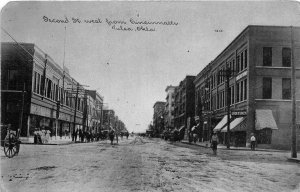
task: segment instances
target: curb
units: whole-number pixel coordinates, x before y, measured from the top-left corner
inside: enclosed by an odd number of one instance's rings
[[[298,158],[287,158],[287,160],[293,162],[300,163],[300,159]]]
[[[267,149],[262,149],[256,148],[255,151],[271,152],[286,152],[283,150],[275,150],[269,149],[271,150]],[[251,151],[250,149],[236,148],[219,148],[217,149],[224,150],[234,150],[247,151]],[[181,143],[191,145],[193,145],[205,148],[210,148],[210,147],[197,144],[193,143],[189,143],[189,142],[182,141]]]
[[[21,144],[28,145],[63,145],[76,144],[74,142],[60,143],[52,143],[38,144],[23,142],[21,142]]]

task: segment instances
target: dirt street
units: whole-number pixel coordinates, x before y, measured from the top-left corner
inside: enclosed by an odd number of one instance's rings
[[[111,146],[109,141],[105,141],[90,143],[82,143],[67,145],[21,145],[21,150],[19,155],[11,159],[6,158],[1,150],[1,185],[2,191],[20,191],[24,192],[41,191],[81,191],[98,191],[102,192],[127,191],[231,191],[300,191],[300,169],[299,164],[287,162],[288,153],[281,152],[238,151],[218,150],[218,156],[213,156],[210,149],[179,143],[171,143],[158,139],[132,138],[119,140],[119,144]]]

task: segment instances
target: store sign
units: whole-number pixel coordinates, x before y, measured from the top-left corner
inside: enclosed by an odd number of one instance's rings
[[[212,113],[212,111],[202,111],[203,116],[204,115],[207,115]]]
[[[246,76],[247,75],[247,71],[244,71],[244,72],[236,76],[236,81]]]
[[[231,114],[233,116],[246,116],[247,115],[247,111],[245,110],[241,111],[232,111]]]

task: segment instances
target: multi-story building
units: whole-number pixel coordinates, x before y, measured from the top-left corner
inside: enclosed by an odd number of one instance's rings
[[[1,43],[1,119],[1,123],[6,124],[11,124],[13,128],[21,128],[21,137],[27,137],[32,136],[36,128],[49,129],[53,135],[60,135],[73,132],[76,128],[81,128],[82,122],[84,105],[82,92],[83,88],[78,82],[71,77],[67,69],[62,69],[53,59],[34,44],[26,43]]]
[[[255,133],[258,144],[265,144],[274,147],[289,148],[291,143],[291,115],[292,111],[291,92],[291,66],[294,65],[296,69],[296,89],[297,109],[299,112],[300,86],[300,27],[266,26],[248,26],[201,72],[198,75],[195,82],[196,86],[196,97],[199,101],[201,108],[206,112],[201,114],[204,122],[210,120],[209,127],[210,131],[220,131],[223,139],[225,140],[227,132],[227,106],[230,105],[231,114],[230,118],[231,144],[244,146],[250,142],[249,140],[251,133]],[[227,74],[229,79],[229,86],[226,86]],[[297,113],[297,118],[299,123],[299,113]],[[299,139],[299,129],[297,135]]]
[[[110,109],[104,109],[103,112],[103,128],[104,130],[108,130],[112,128],[113,128],[114,121],[114,117],[115,113],[114,110]]]
[[[166,102],[158,101],[153,105],[154,111],[153,118],[154,136],[160,136],[164,130],[164,116],[165,112],[164,111]]]
[[[87,90],[86,93],[86,104],[87,108],[86,115],[86,123],[87,129],[93,130],[91,131],[97,133],[98,133],[100,129],[101,125],[102,117],[103,99],[103,98],[97,91],[93,90]]]
[[[168,86],[167,86],[166,90],[165,90],[167,94],[166,98],[165,113],[165,118],[164,116],[165,123],[164,123],[166,128],[171,129],[175,128],[174,127],[174,116],[175,96],[174,91],[175,93],[175,86],[170,86],[172,85]]]
[[[175,97],[174,118],[174,126],[181,131],[184,128],[186,132],[190,131],[191,126],[194,124],[195,108],[195,87],[193,82],[195,78],[195,76],[186,76],[184,80],[181,81],[179,85],[175,88]]]

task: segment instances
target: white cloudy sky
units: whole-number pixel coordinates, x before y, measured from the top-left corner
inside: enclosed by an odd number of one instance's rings
[[[19,42],[34,43],[53,58],[62,67],[65,28],[66,26],[66,50],[65,65],[69,68],[71,76],[84,85],[90,85],[89,89],[98,89],[99,93],[104,96],[105,103],[115,110],[117,115],[123,120],[130,131],[144,131],[152,120],[154,103],[159,100],[164,101],[166,96],[165,89],[167,85],[178,85],[180,81],[184,79],[185,75],[197,75],[203,67],[211,61],[248,25],[269,25],[300,26],[300,14],[299,3],[293,2],[264,2],[256,1],[240,2],[236,1],[210,2],[115,2],[38,2],[11,2],[2,8],[1,17],[1,26],[6,30]],[[114,30],[105,23],[106,18],[110,20],[121,20],[128,23],[130,18],[140,21],[171,21],[178,22],[178,26],[148,25],[152,28],[156,28],[154,32],[129,31],[127,32]],[[63,19],[67,17],[70,22],[66,24],[44,22],[43,16],[53,19]],[[87,24],[82,21],[86,19],[99,19],[103,20],[101,24]],[[1,31],[1,41],[12,41],[9,37]],[[74,24],[72,18],[78,18],[83,22]],[[134,25],[123,25],[128,28]],[[220,29],[224,32],[214,32]]]

